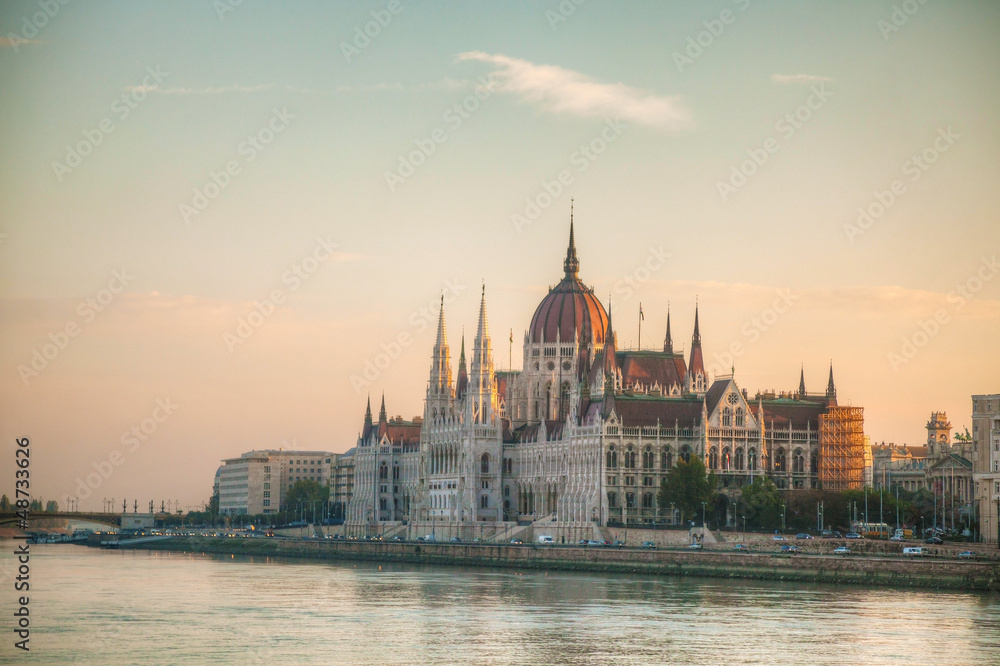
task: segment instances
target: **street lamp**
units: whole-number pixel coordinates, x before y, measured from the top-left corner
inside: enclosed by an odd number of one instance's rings
[[[706,502],[702,501],[704,502],[701,502],[702,508],[702,522],[703,532],[706,527],[705,520],[705,512]]]
[[[785,515],[786,507],[784,503],[782,505],[781,519],[782,523],[782,532],[784,532],[786,528],[785,523]]]

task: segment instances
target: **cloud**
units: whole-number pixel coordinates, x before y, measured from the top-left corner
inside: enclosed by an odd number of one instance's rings
[[[360,86],[339,86],[334,90],[338,93],[371,92],[421,92],[431,90],[456,90],[470,86],[470,81],[464,79],[460,80],[446,78],[436,82],[407,85],[398,82],[394,83],[382,83]]]
[[[782,74],[772,74],[770,78],[773,83],[785,85],[807,84],[817,82],[832,82],[834,79],[827,77],[815,75],[801,74],[790,75]]]
[[[677,97],[665,97],[620,83],[604,83],[596,81],[584,74],[553,65],[539,65],[523,60],[502,55],[475,51],[458,54],[457,61],[484,61],[494,66],[493,76],[501,85],[500,91],[519,96],[522,101],[538,105],[544,112],[585,117],[613,117],[643,125],[668,129],[678,129],[692,125],[690,113]]]

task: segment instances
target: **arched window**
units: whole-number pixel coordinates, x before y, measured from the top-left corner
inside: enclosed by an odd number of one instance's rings
[[[626,469],[634,469],[636,465],[636,457],[635,452],[631,445],[626,448],[625,455],[624,465]]]
[[[606,456],[606,467],[610,469],[615,469],[618,465],[617,453],[616,448],[612,445],[608,450]]]
[[[797,448],[794,452],[793,457],[793,473],[804,473],[805,469],[805,461],[803,453],[801,449]]]
[[[610,508],[617,508],[617,496],[615,492],[608,492],[608,503]]]
[[[393,479],[394,481],[398,481],[400,477],[400,468],[398,464],[395,464],[393,468]]]
[[[718,469],[719,463],[719,455],[717,450],[714,447],[710,449],[709,458],[709,469]]]
[[[818,455],[816,451],[813,451],[810,457],[810,469],[811,473],[816,474],[818,471]]]
[[[651,447],[647,446],[643,452],[642,461],[643,469],[648,470],[652,470],[654,466],[654,455]]]
[[[721,425],[724,427],[730,427],[732,424],[732,413],[730,407],[724,407],[722,411],[721,420]]]
[[[774,470],[776,472],[782,471],[787,471],[786,462],[786,453],[783,448],[779,448],[775,453]]]
[[[625,493],[626,503],[626,508],[635,508],[635,494],[631,492]]]
[[[488,453],[483,453],[481,457],[481,474],[489,474],[490,464],[490,457]]]
[[[736,408],[735,417],[735,425],[738,427],[744,427],[745,423],[745,413],[742,407]]]
[[[735,469],[742,471],[744,468],[744,452],[742,448],[737,448],[735,455]]]
[[[383,461],[380,466],[379,471],[379,478],[384,480],[388,479],[388,468],[387,464]]]
[[[672,455],[672,451],[668,448],[665,447],[661,452],[661,471],[667,471],[672,468],[673,464]]]
[[[489,496],[487,495],[482,495],[480,501],[480,508],[484,509],[489,508]]]
[[[681,446],[680,454],[680,458],[686,463],[690,463],[691,450],[688,445]]]
[[[648,509],[653,508],[653,493],[644,493],[642,500],[642,507]]]

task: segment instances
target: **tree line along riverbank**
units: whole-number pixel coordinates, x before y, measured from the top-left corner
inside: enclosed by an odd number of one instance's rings
[[[989,591],[1000,592],[1000,564],[994,561],[965,561],[917,558],[786,554],[767,552],[699,551],[621,548],[593,548],[504,544],[381,542],[263,538],[174,537],[132,545],[123,540],[119,547],[215,554],[254,555],[339,560],[350,560],[511,568],[755,579],[877,586]]]

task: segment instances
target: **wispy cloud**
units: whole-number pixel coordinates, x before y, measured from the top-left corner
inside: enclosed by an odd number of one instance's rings
[[[776,84],[789,85],[806,84],[818,82],[829,82],[834,80],[831,78],[822,76],[805,74],[796,74],[792,75],[782,74],[771,74],[771,81]]]
[[[620,83],[601,83],[582,73],[552,65],[541,65],[503,55],[472,51],[457,55],[459,61],[479,61],[491,64],[495,69],[493,75],[501,84],[501,91],[519,96],[523,102],[535,104],[548,113],[574,115],[582,117],[615,117],[638,124],[669,129],[678,129],[692,125],[691,114],[678,97],[665,97]]]

